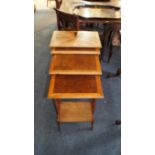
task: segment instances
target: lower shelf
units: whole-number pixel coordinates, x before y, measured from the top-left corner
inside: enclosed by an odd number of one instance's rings
[[[57,120],[59,122],[90,122],[94,120],[93,114],[92,111],[92,107],[90,102],[61,102],[60,105],[60,107]]]

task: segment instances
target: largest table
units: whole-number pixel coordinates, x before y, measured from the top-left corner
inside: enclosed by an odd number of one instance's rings
[[[112,0],[108,2],[95,2],[91,1],[91,2],[80,0],[63,0],[60,9],[62,11],[71,14],[75,14],[81,17],[81,19],[86,20],[90,22],[92,21],[97,22],[103,22],[103,18],[105,20],[120,20],[121,18],[121,12],[120,7],[121,9],[121,4],[120,0]]]

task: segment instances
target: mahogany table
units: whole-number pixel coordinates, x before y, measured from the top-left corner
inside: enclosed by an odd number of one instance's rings
[[[103,19],[110,20],[120,20],[121,18],[121,1],[119,0],[111,0],[107,2],[98,2],[92,1],[90,2],[82,0],[63,0],[60,9],[62,11],[71,14],[75,14],[79,16],[83,19],[87,20],[87,22],[90,21],[94,21],[94,20],[99,22],[103,22]]]

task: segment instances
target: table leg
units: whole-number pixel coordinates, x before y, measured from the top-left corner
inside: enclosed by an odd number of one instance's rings
[[[91,122],[91,130],[93,130],[94,126],[94,114],[96,103],[95,99],[92,99],[91,103],[92,107],[92,110],[93,118]]]
[[[92,121],[91,124],[91,128],[89,129],[93,130],[94,126],[94,121]]]
[[[94,114],[96,103],[95,99],[92,99],[91,103],[92,105],[92,113]]]
[[[59,112],[60,112],[60,108],[61,100],[59,99],[55,99],[55,107],[57,115],[57,117],[58,119]],[[58,122],[58,120],[57,121],[58,129],[59,132],[61,128],[60,127],[60,122]]]
[[[58,130],[59,131],[61,131],[60,121],[59,123],[57,120]]]

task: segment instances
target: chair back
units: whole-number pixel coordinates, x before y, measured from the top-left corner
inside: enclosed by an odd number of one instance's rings
[[[59,11],[59,10],[54,8],[55,12],[56,10],[57,20],[57,24],[58,30],[71,30],[71,31],[73,30],[78,31],[79,29],[79,25],[78,21],[79,17],[75,15],[70,14],[62,12],[63,11]]]
[[[62,1],[63,0],[55,0],[57,10],[58,9],[59,9],[61,5]]]

